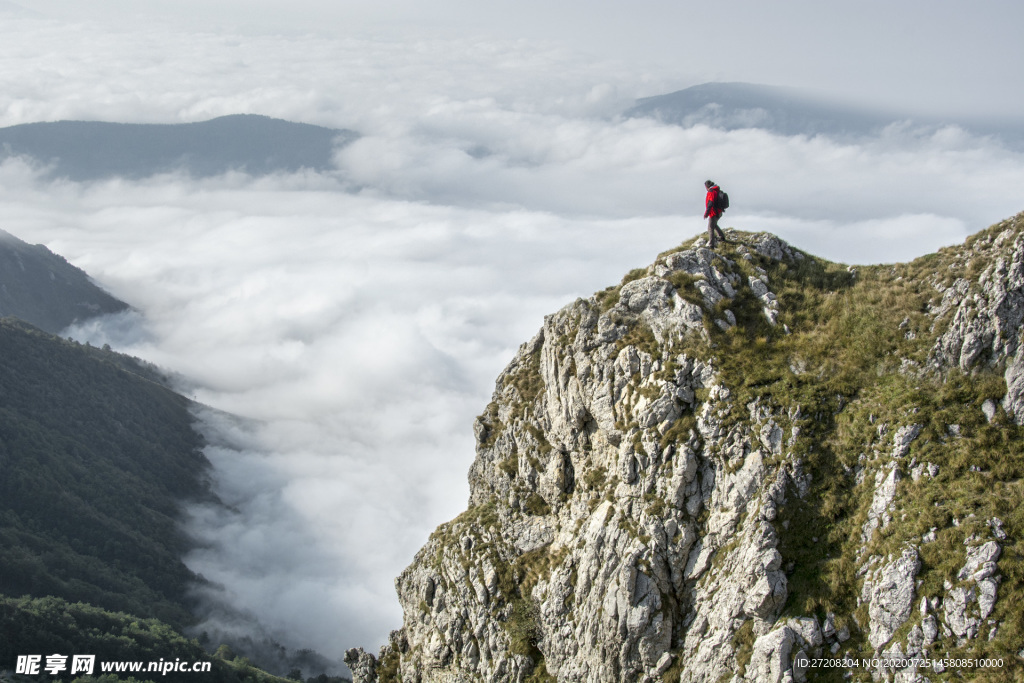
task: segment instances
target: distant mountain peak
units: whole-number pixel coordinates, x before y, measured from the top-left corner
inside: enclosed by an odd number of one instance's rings
[[[133,179],[179,171],[195,177],[207,177],[238,170],[256,176],[307,169],[323,172],[332,168],[335,149],[359,137],[354,131],[286,121],[256,114],[234,114],[200,122],[176,124],[143,124],[90,121],[63,121],[22,124],[0,129],[0,157],[27,157],[48,168],[47,176],[87,181],[119,176]]]
[[[859,135],[879,131],[887,125],[899,120],[900,116],[826,102],[798,89],[737,82],[715,82],[702,84],[671,93],[639,99],[634,107],[624,113],[628,117],[652,117],[664,122],[688,127],[701,124],[725,130],[759,128],[786,135]]]
[[[623,115],[629,118],[653,118],[667,124],[689,127],[703,125],[720,130],[759,129],[783,136],[812,136],[821,135],[840,140],[854,140],[878,135],[890,126],[911,121],[913,131],[929,133],[950,125],[957,126],[975,135],[994,136],[1013,149],[1024,149],[1024,126],[1015,121],[956,120],[933,117],[912,116],[902,113],[835,101],[801,89],[739,82],[712,82],[698,85],[674,92],[640,99]]]

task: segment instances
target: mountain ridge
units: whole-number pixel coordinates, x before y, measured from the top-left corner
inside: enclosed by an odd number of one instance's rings
[[[96,285],[86,273],[42,245],[31,245],[0,229],[0,317],[16,317],[52,334],[58,334],[73,323],[97,316],[125,311],[130,307]]]
[[[210,584],[187,567],[182,558],[198,544],[183,526],[184,506],[191,504],[222,505],[210,487],[211,466],[205,455],[206,440],[195,427],[195,403],[174,391],[161,369],[136,358],[54,335],[75,320],[128,308],[92,283],[87,275],[41,245],[32,246],[0,230],[0,314],[0,365],[0,680],[5,681],[18,658],[29,653],[91,653],[103,661],[178,659],[209,663],[209,680],[230,683],[283,680],[253,667],[250,660],[231,652],[232,647],[281,673],[301,667],[314,673],[335,669],[337,664],[309,650],[290,652],[268,638],[261,640],[197,633],[209,648],[228,640],[214,655],[181,633],[199,624],[200,590]],[[160,673],[169,681],[193,680],[193,676]],[[339,683],[348,679],[322,677],[323,683]]]
[[[234,114],[200,122],[173,124],[145,124],[90,121],[67,121],[28,123],[0,129],[0,158],[27,157],[45,168],[48,178],[67,178],[74,181],[92,181],[118,176],[133,179],[179,171],[201,178],[237,171],[258,175],[302,170],[327,171],[333,168],[333,154],[336,148],[359,137],[354,131],[292,122],[254,114]]]
[[[895,126],[932,133],[951,124],[976,135],[993,136],[1015,149],[1024,148],[1024,128],[1016,121],[971,120],[955,117],[942,118],[890,111],[828,100],[798,89],[738,82],[709,82],[669,93],[639,99],[622,115],[627,118],[653,118],[664,123],[686,127],[703,125],[722,130],[761,129],[784,136],[810,136],[823,135],[842,141],[853,141],[881,135],[887,128]]]
[[[86,601],[104,608],[158,618],[178,626],[189,623],[190,586],[198,579],[179,559],[192,544],[178,526],[180,501],[211,499],[205,476],[209,465],[201,450],[202,440],[192,427],[189,401],[155,380],[153,371],[133,358],[54,337],[18,320],[4,319],[0,321],[0,395],[0,458],[4,462],[0,483],[0,533],[6,549],[0,561],[0,591],[12,595],[54,595],[73,601]]]
[[[991,658],[1004,668],[969,674],[994,680],[1020,669],[1024,619],[1014,606],[1024,595],[1024,403],[1020,392],[1024,319],[1024,218],[1023,213],[972,236],[967,242],[905,264],[853,268],[815,258],[766,233],[727,232],[730,242],[713,252],[702,236],[660,255],[651,266],[630,272],[621,283],[551,314],[498,378],[492,402],[474,424],[478,452],[470,470],[469,509],[439,528],[396,581],[404,622],[376,657],[356,648],[345,655],[356,681],[701,681],[864,680],[897,674],[909,681],[926,669],[910,664],[807,670],[808,659],[835,657],[836,661]]]

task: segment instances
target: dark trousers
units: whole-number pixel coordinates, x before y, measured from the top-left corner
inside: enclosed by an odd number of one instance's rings
[[[723,232],[718,225],[719,220],[719,216],[713,215],[709,217],[708,227],[710,242],[710,247],[713,248],[716,246],[716,232],[723,242],[725,242],[726,238]]]

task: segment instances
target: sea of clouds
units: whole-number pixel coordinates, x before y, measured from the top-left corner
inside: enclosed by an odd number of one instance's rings
[[[734,202],[723,225],[775,232],[806,251],[848,263],[893,262],[928,253],[1023,209],[1024,156],[952,127],[936,131],[901,125],[860,144],[699,127],[684,129],[617,116],[637,98],[683,87],[678,73],[605,62],[552,45],[524,41],[251,35],[65,23],[13,15],[0,26],[0,125],[63,119],[174,123],[248,112],[359,131],[362,138],[337,152],[337,172],[252,178],[235,173],[200,182],[181,175],[80,184],[41,180],[40,169],[18,159],[0,164],[1,228],[60,253],[134,308],[130,315],[68,332],[150,360],[175,374],[180,390],[208,407],[198,411],[219,493],[228,508],[190,508],[184,523],[203,545],[187,561],[208,580],[209,630],[246,628],[241,613],[288,647],[313,647],[334,659],[352,645],[375,650],[402,621],[392,583],[436,525],[464,510],[473,449],[472,420],[488,402],[496,375],[550,311],[619,281],[623,274],[702,230],[703,180],[721,181]]]

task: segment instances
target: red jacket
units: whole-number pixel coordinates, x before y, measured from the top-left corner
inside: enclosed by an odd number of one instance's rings
[[[719,186],[715,185],[708,190],[706,197],[706,210],[704,216],[706,218],[713,216],[720,216],[722,212],[717,207],[718,195],[720,190]]]

